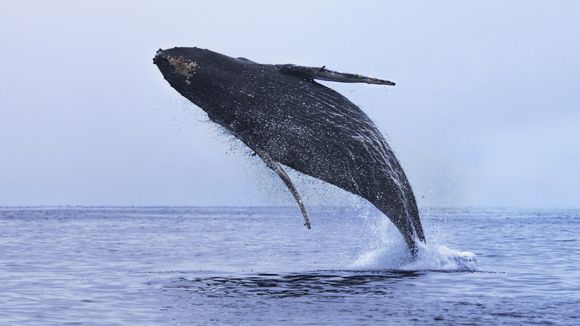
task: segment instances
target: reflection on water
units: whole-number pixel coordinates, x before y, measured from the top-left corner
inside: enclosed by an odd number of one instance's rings
[[[410,271],[396,271],[351,273],[333,271],[333,274],[319,273],[296,273],[284,275],[276,274],[260,274],[244,276],[233,276],[229,277],[219,276],[200,278],[187,278],[183,277],[166,287],[183,289],[202,295],[223,297],[228,296],[235,297],[246,295],[257,295],[275,298],[310,296],[322,297],[327,296],[346,296],[362,294],[387,295],[391,294],[390,285],[406,278],[413,278],[420,277],[424,272]]]

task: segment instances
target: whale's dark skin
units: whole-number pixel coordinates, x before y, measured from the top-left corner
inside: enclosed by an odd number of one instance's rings
[[[311,227],[299,195],[292,183],[281,167],[280,163],[297,171],[327,182],[366,199],[391,219],[401,233],[413,255],[417,254],[417,242],[425,240],[414,195],[410,185],[397,159],[379,130],[361,109],[339,93],[313,80],[317,79],[342,82],[359,82],[384,85],[395,85],[388,81],[351,74],[340,73],[321,68],[304,67],[292,65],[279,65],[259,64],[243,58],[233,58],[206,49],[192,48],[174,48],[158,51],[153,61],[173,88],[207,113],[210,120],[222,126],[249,147],[265,161],[267,165],[279,174],[292,192],[299,204],[306,221],[306,226]]]

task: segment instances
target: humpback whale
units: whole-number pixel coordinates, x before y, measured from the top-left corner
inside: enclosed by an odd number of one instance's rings
[[[395,86],[391,81],[354,74],[337,72],[321,67],[307,67],[290,64],[260,64],[245,58],[235,58],[205,49],[193,47],[178,47],[165,50],[158,50],[153,61],[169,84],[183,96],[206,112],[210,120],[220,125],[250,148],[258,156],[279,176],[290,191],[298,204],[307,228],[312,227],[302,199],[283,166],[324,181],[366,199],[388,217],[401,233],[412,255],[417,255],[417,242],[426,242],[412,188],[398,160],[378,128],[360,108],[336,91],[316,82],[316,80],[349,83],[362,83]]]

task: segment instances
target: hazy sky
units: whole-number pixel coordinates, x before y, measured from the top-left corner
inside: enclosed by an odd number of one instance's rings
[[[175,46],[196,46],[265,63],[292,63],[366,74],[398,82],[396,87],[327,83],[361,106],[387,136],[414,187],[420,206],[580,207],[580,2],[574,1],[401,1],[36,1],[3,1],[0,8],[0,205],[294,205],[283,185],[267,168],[209,122],[201,110],[180,97],[162,78],[151,59],[157,49]],[[298,184],[310,203],[344,196],[331,188],[303,180]]]

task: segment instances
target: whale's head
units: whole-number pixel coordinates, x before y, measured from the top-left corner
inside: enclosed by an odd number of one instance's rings
[[[165,78],[169,81],[172,86],[176,86],[180,84],[186,85],[190,85],[197,80],[202,69],[201,64],[204,63],[203,70],[208,70],[203,61],[204,54],[202,49],[194,48],[174,48],[166,50],[159,49],[153,59],[153,63],[159,68]]]
[[[194,47],[178,47],[165,50],[159,49],[153,59],[153,63],[157,66],[169,84],[181,94],[205,110],[209,104],[208,103],[227,93],[227,89],[231,84],[232,79],[237,75],[242,68],[242,65],[238,59],[232,58],[206,49],[202,49]]]

